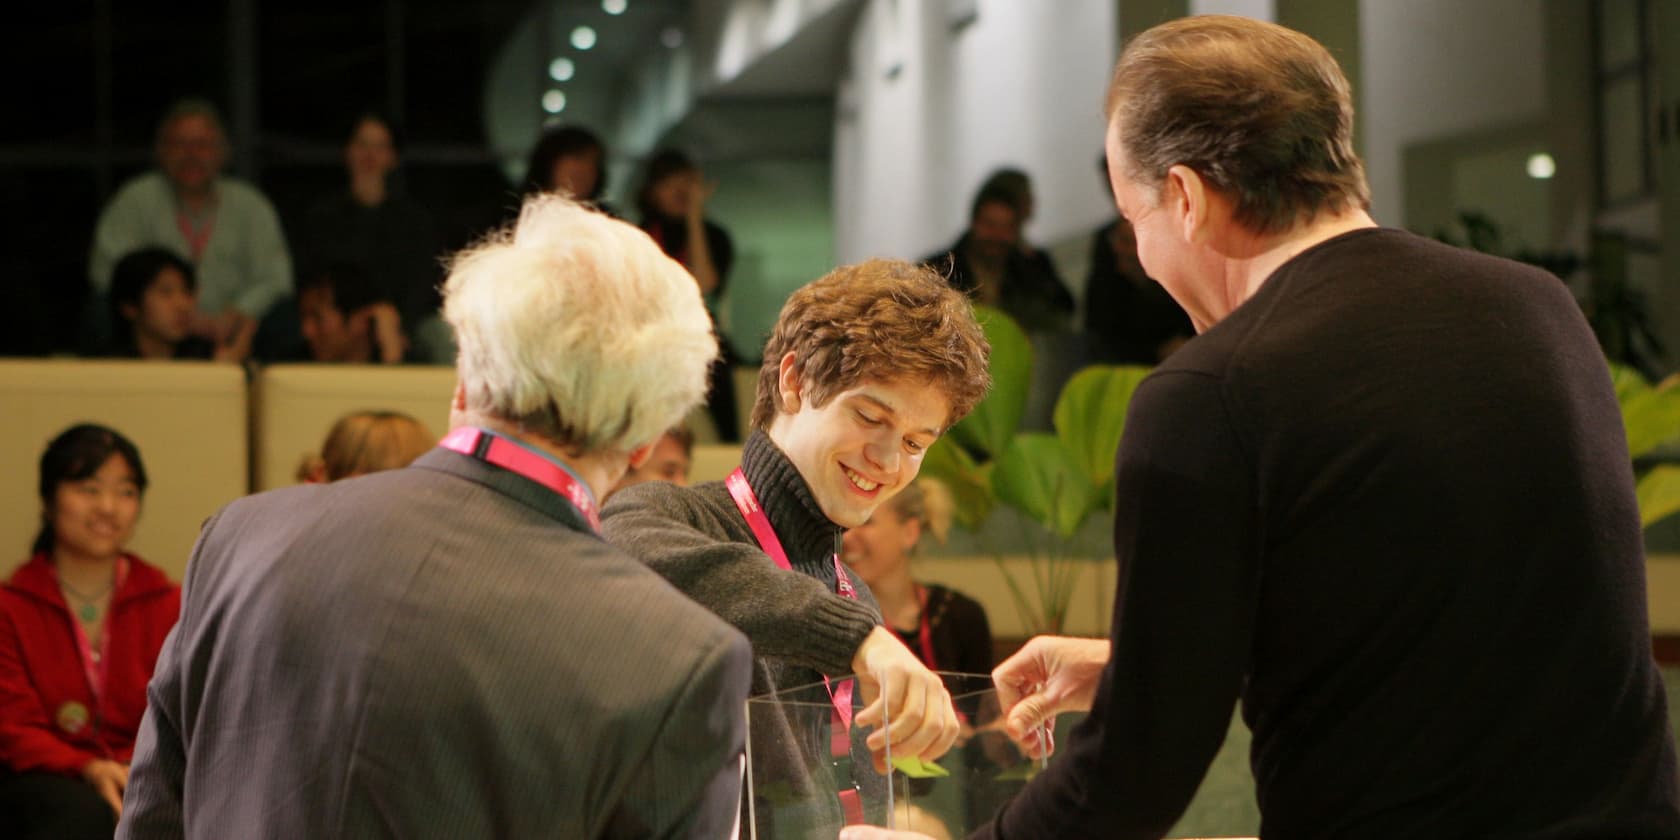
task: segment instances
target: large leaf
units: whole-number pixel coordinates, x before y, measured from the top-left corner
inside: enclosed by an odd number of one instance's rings
[[[1053,417],[1055,428],[1072,455],[1080,464],[1088,481],[1095,487],[1104,487],[1112,480],[1116,452],[1123,430],[1127,407],[1138,385],[1151,369],[1139,366],[1091,366],[1076,373],[1064,387],[1058,398]]]
[[[1650,389],[1630,395],[1621,405],[1631,458],[1639,458],[1680,435],[1680,387],[1671,386]]]
[[[1642,527],[1648,527],[1680,511],[1680,465],[1662,465],[1653,469],[1638,482],[1637,491]]]
[[[1625,405],[1630,398],[1649,391],[1651,387],[1642,374],[1632,367],[1611,363],[1610,368],[1612,381],[1618,401]]]
[[[993,489],[999,501],[1018,509],[1030,518],[1066,538],[1071,538],[1092,510],[1098,496],[1097,490],[1087,478],[1082,467],[1058,436],[1040,433],[1023,433],[1015,437],[997,460],[991,477]]]
[[[954,507],[953,516],[956,521],[971,531],[976,531],[989,515],[995,503],[990,481],[991,464],[979,466],[966,451],[947,436],[939,439],[927,452],[920,469],[920,476],[940,481],[951,491]]]
[[[1032,348],[1026,335],[1016,323],[1002,311],[977,305],[974,312],[991,346],[990,357],[991,389],[970,415],[951,429],[950,434],[967,449],[994,460],[1004,450],[1019,427],[1025,409],[1033,362]]]

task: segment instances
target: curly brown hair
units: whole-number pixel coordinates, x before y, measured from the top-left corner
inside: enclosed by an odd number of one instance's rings
[[[877,259],[841,267],[797,290],[786,302],[765,348],[751,423],[754,429],[767,429],[778,410],[780,359],[793,352],[805,392],[814,407],[822,407],[836,395],[865,381],[925,380],[943,392],[952,405],[946,428],[968,414],[989,389],[989,345],[966,298],[929,267],[900,260]]]
[[[1145,31],[1125,46],[1109,89],[1107,112],[1112,126],[1117,121],[1131,181],[1157,189],[1172,166],[1184,164],[1234,200],[1236,221],[1259,234],[1279,233],[1326,210],[1369,209],[1370,196],[1363,165],[1353,146],[1353,105],[1350,85],[1329,51],[1307,36],[1275,24],[1238,17],[1211,15],[1178,19]]]

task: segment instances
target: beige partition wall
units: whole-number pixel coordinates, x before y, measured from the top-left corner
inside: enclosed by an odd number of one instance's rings
[[[439,438],[446,432],[455,379],[454,367],[317,365],[276,365],[261,370],[252,389],[253,408],[254,490],[266,490],[295,484],[297,467],[304,456],[318,451],[329,429],[340,416],[357,411],[398,411],[415,417]]]
[[[0,438],[6,442],[0,449],[0,507],[0,570],[8,571],[24,558],[39,525],[41,508],[37,492],[39,459],[47,443],[62,430],[81,421],[110,426],[134,441],[140,452],[150,482],[131,550],[180,580],[202,521],[224,504],[244,494],[248,488],[247,405],[244,371],[236,366],[203,362],[150,363],[145,362],[50,360],[46,361],[0,361]]]

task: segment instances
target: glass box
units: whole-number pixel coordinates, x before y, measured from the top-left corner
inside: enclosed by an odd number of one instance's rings
[[[1028,758],[1003,732],[997,695],[989,675],[941,673],[962,720],[963,732],[955,745],[930,768],[901,767],[879,774],[863,741],[874,728],[848,724],[852,715],[866,707],[865,699],[851,678],[790,688],[748,700],[747,790],[744,836],[758,840],[835,837],[843,825],[859,823],[918,831],[936,838],[963,836],[982,825],[1042,767],[1042,762]],[[1058,736],[1073,722],[1064,715],[1057,721]]]

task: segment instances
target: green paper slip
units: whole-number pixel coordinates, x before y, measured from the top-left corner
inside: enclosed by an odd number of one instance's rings
[[[891,763],[893,767],[906,776],[912,778],[925,778],[946,777],[950,775],[948,771],[933,761],[926,761],[913,757],[907,758],[894,758]]]

